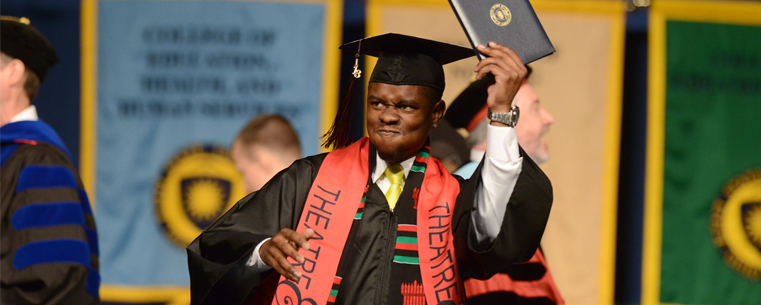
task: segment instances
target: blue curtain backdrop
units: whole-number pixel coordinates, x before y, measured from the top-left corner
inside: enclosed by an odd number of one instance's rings
[[[305,156],[318,153],[324,28],[325,5],[295,2],[199,1],[100,1],[98,20],[97,150],[96,217],[100,239],[102,283],[112,285],[189,285],[185,248],[198,234],[230,206],[245,195],[239,175],[223,151],[230,147],[237,132],[253,117],[262,113],[278,113],[290,121],[300,138]],[[299,18],[290,18],[296,10]]]

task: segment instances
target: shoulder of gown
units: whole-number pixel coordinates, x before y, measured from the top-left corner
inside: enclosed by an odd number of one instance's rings
[[[3,255],[1,266],[3,280],[2,303],[32,302],[37,303],[56,302],[60,304],[94,304],[98,302],[99,268],[97,237],[92,211],[76,167],[67,154],[55,146],[44,142],[17,145],[2,165],[0,184],[2,196],[2,244],[10,250],[9,255]],[[35,253],[49,253],[43,257]],[[46,287],[39,289],[32,287]]]
[[[245,265],[257,244],[267,238],[271,237],[284,228],[296,229],[308,193],[326,154],[321,154],[296,160],[293,164],[276,175],[258,191],[250,194],[239,201],[189,245],[187,250],[191,284],[191,304],[226,304],[239,303],[264,282],[272,272],[255,273]]]
[[[532,257],[539,245],[548,219],[553,199],[552,187],[549,179],[533,160],[520,147],[519,151],[523,161],[522,168],[517,181],[507,205],[500,232],[494,241],[479,243],[476,237],[475,230],[471,224],[471,213],[475,208],[475,200],[477,188],[481,181],[482,161],[469,180],[460,180],[461,189],[457,199],[452,226],[455,237],[455,246],[458,263],[464,277],[469,278],[487,279],[497,272],[514,263],[521,263],[527,261]]]

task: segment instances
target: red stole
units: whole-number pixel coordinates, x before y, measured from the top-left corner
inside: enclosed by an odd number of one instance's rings
[[[564,301],[558,289],[555,284],[545,259],[541,251],[537,249],[536,254],[526,263],[541,263],[545,268],[545,273],[542,278],[534,281],[515,281],[506,274],[502,273],[498,273],[491,278],[483,281],[474,279],[469,279],[465,281],[465,285],[468,298],[492,292],[501,291],[512,292],[520,297],[529,298],[543,297],[551,300],[554,304],[563,305]]]
[[[301,232],[310,228],[316,231],[310,242],[310,250],[299,249],[299,253],[306,259],[304,264],[295,264],[294,260],[288,259],[303,276],[297,283],[280,276],[272,305],[297,304],[326,304],[328,299],[344,246],[365,188],[369,173],[369,138],[363,138],[349,146],[329,153],[324,160],[312,185],[296,231]],[[436,159],[428,158],[425,176],[418,200],[417,226],[418,230],[420,266],[427,303],[436,304],[446,301],[453,301],[459,305],[464,298],[464,289],[457,270],[451,225],[452,216],[456,197],[459,192],[459,184]]]

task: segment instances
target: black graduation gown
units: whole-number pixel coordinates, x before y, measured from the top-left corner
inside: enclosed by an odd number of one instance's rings
[[[282,228],[296,229],[309,191],[326,154],[322,154],[298,160],[267,183],[261,190],[242,199],[198,237],[188,248],[192,304],[241,304],[246,299],[272,293],[279,275],[271,270],[260,274],[253,272],[245,264],[259,242],[274,235]],[[478,244],[469,216],[474,207],[474,197],[480,178],[460,181],[460,189],[452,219],[452,231],[455,237],[455,252],[461,276],[485,279],[509,265],[529,260],[538,246],[548,218],[552,199],[552,192],[549,180],[530,158],[521,150],[523,161],[522,169],[506,210],[501,230],[494,242]],[[349,271],[345,272],[336,304],[386,304],[384,293],[388,287],[388,266],[392,263],[389,256],[373,257],[394,247],[396,232],[395,217],[383,200],[374,195],[371,187],[359,232],[352,231],[346,245],[368,256],[364,260],[354,257]],[[480,177],[480,167],[472,177]],[[344,257],[339,265],[344,265]]]
[[[0,129],[2,158],[0,169],[0,185],[2,213],[1,233],[2,247],[0,258],[1,281],[0,304],[99,304],[98,291],[99,287],[97,239],[92,211],[76,168],[60,139],[50,127],[40,121],[26,121],[5,125]]]
[[[497,305],[501,304],[506,305],[558,305],[562,300],[554,301],[549,296],[528,296],[522,295],[513,291],[493,291],[467,299],[468,305]],[[540,262],[525,263],[509,265],[506,269],[499,272],[506,274],[516,283],[523,282],[534,282],[542,279],[547,274],[547,267]],[[539,251],[543,252],[540,246]],[[547,294],[551,293],[549,290]]]

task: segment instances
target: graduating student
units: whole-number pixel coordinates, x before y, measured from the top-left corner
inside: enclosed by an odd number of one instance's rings
[[[98,304],[99,275],[97,237],[91,208],[71,156],[60,138],[51,127],[38,119],[36,109],[32,102],[50,67],[56,64],[58,59],[50,43],[24,19],[3,16],[1,21],[0,92],[0,186],[2,213],[0,232],[2,248],[0,256],[1,283],[0,304]]]
[[[188,248],[192,304],[199,304],[410,304],[461,304],[465,299],[462,277],[487,278],[507,266],[531,258],[542,236],[552,201],[550,181],[517,145],[514,128],[517,117],[511,103],[526,74],[525,66],[512,50],[497,44],[479,47],[479,51],[489,56],[474,68],[478,78],[493,77],[494,81],[489,90],[488,104],[493,116],[488,130],[489,150],[471,180],[458,180],[430,155],[427,137],[444,116],[445,104],[440,98],[444,88],[444,64],[474,55],[471,49],[399,34],[384,34],[344,45],[342,49],[378,57],[378,61],[370,77],[367,98],[367,136],[352,144],[348,141],[346,117],[341,108],[327,142],[340,148],[332,152],[300,159],[272,179],[260,190],[245,197],[197,238]]]

